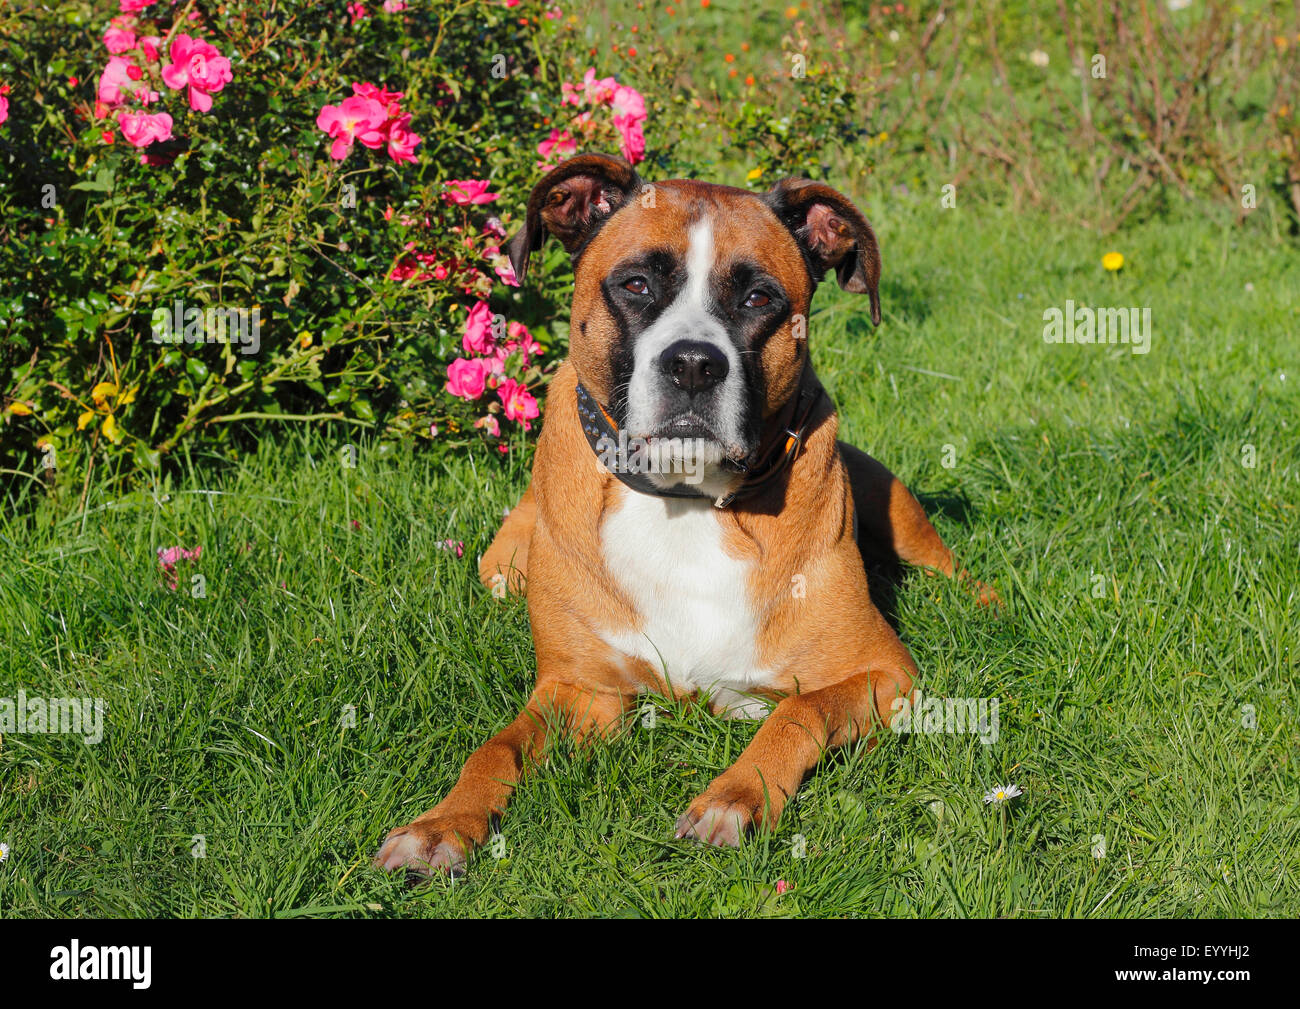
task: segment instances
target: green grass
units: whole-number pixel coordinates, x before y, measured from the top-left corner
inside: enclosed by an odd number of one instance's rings
[[[532,653],[524,604],[495,602],[476,582],[473,562],[526,478],[517,464],[361,448],[357,469],[342,468],[339,444],[269,431],[256,454],[231,467],[194,459],[182,479],[114,501],[91,490],[84,515],[32,509],[0,519],[0,696],[92,696],[106,700],[105,739],[95,747],[65,736],[5,734],[0,749],[0,839],[12,847],[0,870],[0,916],[476,916],[1237,916],[1300,914],[1300,692],[1297,688],[1300,463],[1299,266],[1271,236],[1202,216],[1132,231],[1113,243],[1129,260],[1120,275],[1104,274],[1095,236],[1000,211],[946,211],[893,198],[868,203],[885,251],[884,327],[873,332],[858,301],[825,285],[811,330],[818,369],[842,408],[844,434],[889,464],[922,498],[947,542],[1006,600],[1000,616],[983,612],[959,588],[912,572],[898,588],[897,619],[930,695],[1000,698],[1000,738],[989,747],[968,736],[920,735],[833,755],[807,784],[776,830],[732,852],[670,840],[676,814],[738,755],[755,728],[666,702],[658,722],[585,754],[562,748],[522,786],[504,823],[505,858],[479,853],[466,879],[411,889],[367,866],[381,838],[441,798],[473,748],[514,717],[531,689]],[[1045,345],[1042,310],[1075,303],[1153,308],[1153,350]],[[175,593],[159,577],[154,550],[175,544],[205,548]],[[1026,793],[1000,810],[984,807],[983,792],[1012,781]],[[446,538],[465,541],[464,559],[436,546]],[[202,599],[187,592],[191,572],[207,579]],[[1256,467],[1242,465],[1242,444],[1255,445]],[[356,728],[339,725],[348,704],[356,707]],[[791,857],[796,834],[806,838],[806,858]]]

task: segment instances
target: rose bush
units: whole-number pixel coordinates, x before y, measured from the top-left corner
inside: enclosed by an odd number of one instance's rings
[[[566,293],[571,277],[563,250],[548,244],[525,290],[502,250],[541,171],[581,150],[616,151],[658,176],[694,173],[680,142],[692,130],[717,152],[719,123],[727,122],[753,184],[766,186],[768,167],[817,174],[807,155],[838,129],[850,140],[863,132],[829,75],[786,116],[765,115],[750,102],[733,108],[694,91],[677,58],[641,28],[665,9],[611,33],[638,44],[593,45],[591,27],[561,5],[513,0],[373,4],[95,0],[0,10],[0,467],[6,482],[77,497],[91,474],[123,479],[164,468],[177,452],[201,441],[205,455],[233,457],[252,442],[300,423],[335,424],[384,439],[417,438],[443,450],[509,454],[536,425],[547,380],[567,346]]]

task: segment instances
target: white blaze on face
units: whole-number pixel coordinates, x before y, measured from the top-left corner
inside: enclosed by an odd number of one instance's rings
[[[704,445],[706,466],[718,465],[724,454],[738,455],[744,450],[742,424],[745,400],[743,370],[740,357],[720,319],[711,312],[714,304],[709,278],[717,259],[711,219],[704,217],[690,227],[686,260],[687,279],[677,296],[652,325],[638,336],[633,353],[634,367],[628,390],[627,430],[632,437],[650,437],[672,419],[670,403],[671,380],[660,366],[660,358],[669,346],[681,339],[710,344],[728,360],[728,376],[711,392],[699,411],[712,425],[722,446]],[[664,441],[663,452],[668,460],[674,451]]]

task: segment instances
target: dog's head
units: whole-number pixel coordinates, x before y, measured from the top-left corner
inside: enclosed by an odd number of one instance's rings
[[[880,255],[872,227],[848,199],[824,184],[788,177],[765,193],[684,180],[646,184],[624,159],[591,153],[569,159],[545,176],[531,193],[525,224],[508,245],[515,272],[522,280],[530,256],[550,233],[561,241],[576,263],[569,353],[580,380],[632,439],[699,439],[712,447],[716,462],[742,463],[758,449],[765,419],[779,412],[795,392],[808,352],[806,335],[809,304],[817,282],[833,268],[843,289],[869,295],[872,322],[879,323]]]

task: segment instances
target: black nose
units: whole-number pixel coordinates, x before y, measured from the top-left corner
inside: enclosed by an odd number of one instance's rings
[[[660,365],[676,386],[692,394],[707,391],[722,382],[728,374],[729,366],[726,358],[720,349],[711,344],[686,340],[679,340],[670,345],[660,357]]]

